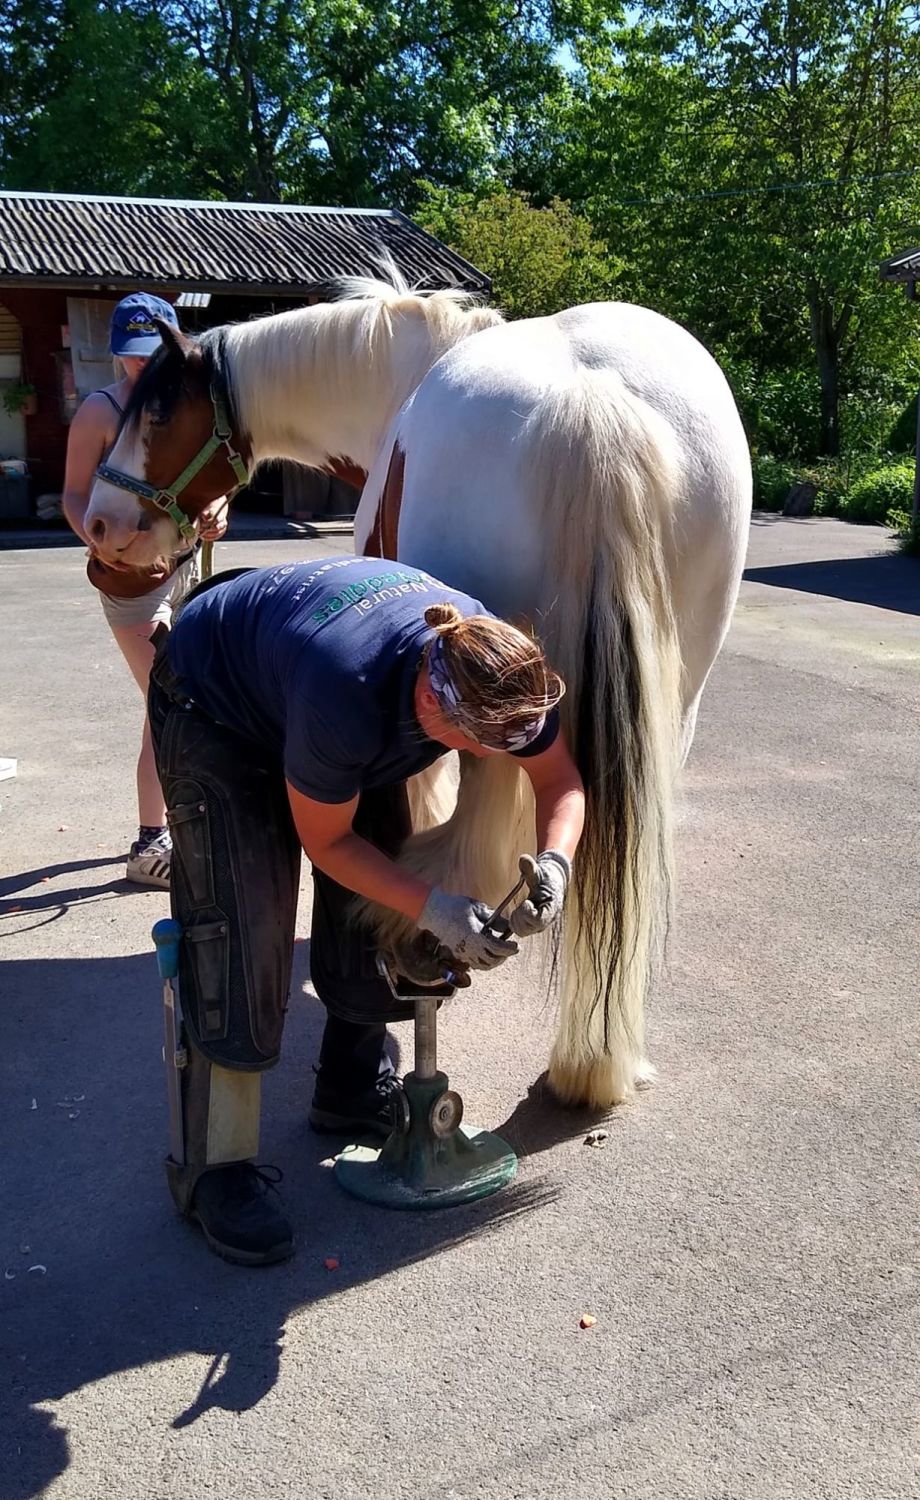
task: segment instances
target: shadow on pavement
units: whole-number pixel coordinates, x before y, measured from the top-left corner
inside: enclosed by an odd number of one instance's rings
[[[781,521],[791,519],[783,517],[781,511],[772,512],[768,511],[758,511],[756,510],[752,512],[750,523],[752,527],[764,527],[773,525]],[[793,518],[800,522],[808,518]]]
[[[611,1122],[623,1118],[623,1112],[567,1107],[561,1104],[548,1085],[548,1075],[544,1072],[528,1089],[527,1093],[504,1123],[495,1126],[495,1131],[511,1145],[518,1157],[523,1159],[553,1148],[564,1142],[577,1139],[604,1122],[606,1128],[613,1129]]]
[[[186,1427],[212,1407],[241,1412],[258,1404],[278,1379],[286,1321],[292,1312],[492,1231],[548,1202],[554,1194],[538,1181],[514,1185],[492,1200],[444,1213],[390,1214],[346,1198],[321,1163],[339,1143],[310,1133],[305,1122],[324,1014],[316,999],[301,993],[309,944],[298,942],[283,1061],[265,1082],[261,1157],[284,1168],[284,1198],[298,1233],[298,1252],[287,1265],[253,1271],[227,1265],[208,1252],[197,1230],[177,1219],[161,1170],[167,1130],[163,1079],[160,989],[151,952],[115,958],[7,962],[0,1011],[0,1118],[4,1148],[4,1205],[0,1223],[0,1379],[7,1394],[0,1417],[0,1455],[4,1500],[32,1500],[69,1466],[68,1433],[42,1405],[119,1373],[192,1353],[208,1363],[187,1388],[188,1366],[180,1368],[172,1427]],[[336,1272],[325,1270],[324,1258],[333,1254],[341,1264]]]
[[[746,569],[743,575],[745,581],[822,595],[908,614],[920,614],[920,564],[914,559],[891,552],[875,556],[801,563]]]
[[[94,905],[117,898],[149,894],[149,887],[118,878],[103,884],[93,883],[81,884],[65,889],[50,885],[47,891],[37,894],[23,895],[19,894],[46,881],[50,882],[61,875],[113,864],[123,866],[124,854],[97,859],[58,864],[16,874],[0,881],[0,920],[19,917],[13,928],[5,929],[0,925],[0,939],[14,932],[18,934],[52,923],[64,916],[75,906]],[[34,915],[42,919],[31,923],[21,920]]]
[[[101,858],[65,862],[20,872],[0,879],[0,899],[29,888],[45,880],[51,880],[59,876],[89,870],[95,870],[106,865],[123,863],[124,855],[109,855]],[[59,891],[53,893],[56,902],[60,902],[65,896],[90,894],[96,887],[88,885],[78,887],[72,892],[63,893]]]

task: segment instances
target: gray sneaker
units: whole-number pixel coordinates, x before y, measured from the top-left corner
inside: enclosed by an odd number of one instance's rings
[[[139,884],[165,889],[169,889],[172,842],[168,830],[164,830],[161,834],[143,844],[136,841],[132,844],[128,855],[126,869],[126,880]]]

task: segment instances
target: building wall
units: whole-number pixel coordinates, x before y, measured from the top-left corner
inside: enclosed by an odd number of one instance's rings
[[[16,445],[27,462],[31,481],[32,509],[40,494],[59,494],[63,487],[69,422],[63,408],[58,358],[64,352],[63,328],[70,326],[71,342],[86,345],[83,361],[74,360],[78,397],[114,378],[107,356],[107,308],[114,308],[122,292],[85,299],[80,293],[47,287],[12,288],[0,286],[0,303],[19,322],[22,335],[21,378],[37,388],[37,415],[15,419],[25,427],[24,440],[18,427]],[[348,487],[307,471],[288,475],[286,500],[282,501],[280,467],[270,483],[255,484],[251,502],[255,508],[278,512],[283,509],[316,515],[354,510],[357,496]],[[238,322],[303,305],[306,299],[251,295],[247,296],[214,296],[207,310],[179,310],[180,325],[193,334],[224,323]],[[0,379],[8,372],[0,368]]]
[[[58,390],[58,374],[54,354],[62,348],[61,327],[67,323],[66,292],[50,289],[15,289],[0,287],[0,300],[19,322],[22,330],[22,378],[35,386],[37,395],[37,414],[25,419],[26,435],[25,454],[32,482],[32,497],[51,491],[58,492],[62,489],[68,430],[61,418]]]
[[[10,382],[19,383],[22,377],[22,336],[19,322],[0,301],[0,395],[6,390]],[[0,458],[24,459],[26,450],[25,422],[21,412],[9,412],[0,400]]]

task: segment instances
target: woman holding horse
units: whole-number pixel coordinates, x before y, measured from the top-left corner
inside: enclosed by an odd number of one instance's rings
[[[87,397],[75,415],[69,431],[62,508],[69,525],[90,549],[86,576],[99,593],[104,616],[137,683],[145,697],[153,651],[149,638],[158,623],[168,624],[174,607],[198,578],[197,547],[189,548],[167,564],[136,568],[127,557],[103,563],[83,524],[96,471],[115,443],[123,412],[139,377],[162,340],[153,319],[160,318],[177,329],[176,315],[168,302],[141,292],[124,298],[114,309],[110,330],[110,347],[120,379]],[[138,884],[168,887],[171,845],[146,716],[137,768],[138,834],[128,853],[126,878]],[[199,535],[204,540],[216,540],[227,530],[227,501],[221,496],[200,516]]]
[[[386,1051],[386,1020],[407,1018],[376,969],[374,939],[354,922],[355,895],[395,910],[466,968],[491,968],[518,950],[514,941],[489,927],[490,909],[465,894],[450,893],[402,869],[393,858],[409,828],[405,782],[454,749],[480,759],[510,757],[525,770],[535,794],[539,879],[510,922],[518,937],[545,929],[560,914],[584,817],[583,786],[561,735],[557,705],[565,690],[535,640],[419,569],[368,558],[341,558],[219,575],[193,591],[160,648],[151,676],[149,712],[174,843],[172,908],[181,926],[180,983],[187,1044],[181,1071],[181,1120],[173,1121],[184,1159],[166,1163],[174,1199],[219,1255],[246,1265],[282,1260],[294,1249],[291,1224],[266,1194],[267,1177],[257,1167],[260,1072],[277,1062],[290,977],[301,849],[314,865],[311,982],[328,1011],[309,1121],[319,1131],[389,1130],[394,1069]]]

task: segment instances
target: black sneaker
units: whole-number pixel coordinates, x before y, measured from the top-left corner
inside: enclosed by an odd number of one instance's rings
[[[188,1216],[200,1225],[209,1246],[218,1255],[230,1262],[249,1266],[276,1263],[288,1259],[295,1249],[292,1225],[268,1195],[275,1192],[282,1175],[276,1168],[255,1166],[251,1163],[237,1163],[208,1169],[199,1179],[195,1187]]]
[[[311,1128],[319,1134],[341,1134],[370,1131],[385,1137],[389,1135],[394,1127],[395,1120],[393,1096],[402,1088],[395,1074],[380,1077],[372,1087],[357,1094],[346,1094],[323,1084],[321,1074],[318,1078],[308,1118]]]

